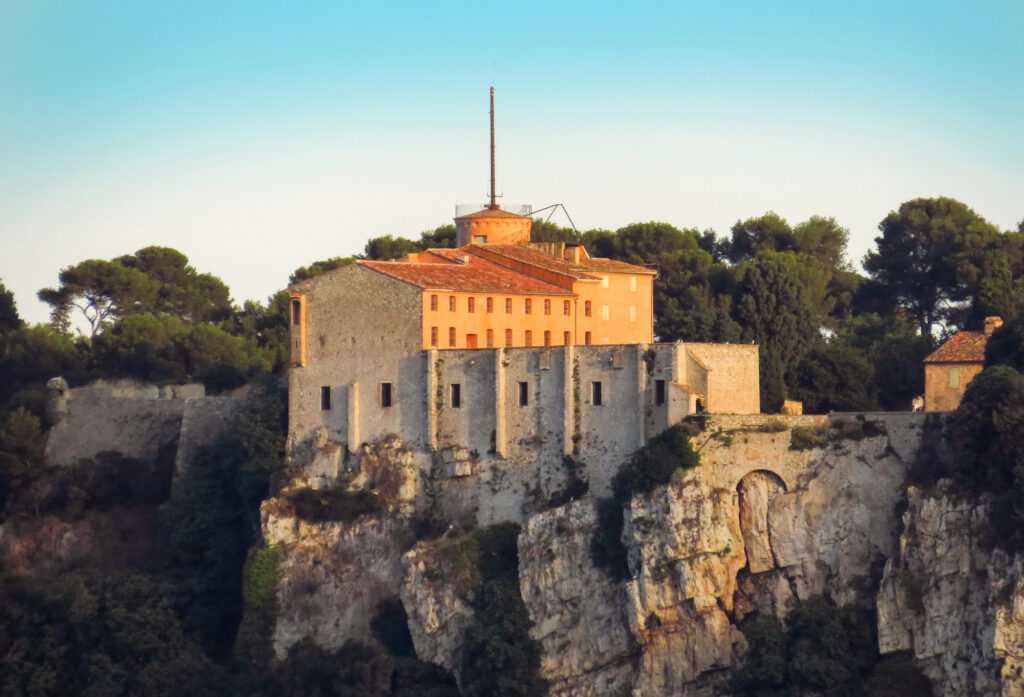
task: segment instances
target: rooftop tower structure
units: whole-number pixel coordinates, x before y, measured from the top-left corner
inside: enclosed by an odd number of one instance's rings
[[[496,201],[494,104],[494,86],[490,90],[490,201],[487,207],[482,210],[454,218],[457,232],[456,247],[462,247],[472,243],[509,244],[529,243],[532,218],[519,215],[500,209]]]

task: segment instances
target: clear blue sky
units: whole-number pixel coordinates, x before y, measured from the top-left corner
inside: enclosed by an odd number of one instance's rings
[[[367,238],[385,234],[412,236],[450,221],[457,203],[483,202],[487,185],[487,86],[498,87],[498,183],[508,202],[565,204],[581,230],[652,219],[725,233],[736,220],[774,210],[795,224],[813,214],[832,215],[851,230],[851,256],[856,262],[872,244],[879,220],[905,200],[920,196],[953,195],[1006,230],[1024,216],[1024,1],[922,2],[424,3],[0,0],[0,277],[15,294],[22,315],[39,322],[47,317],[34,292],[56,282],[59,269],[87,258],[110,258],[154,243],[178,248],[196,267],[224,278],[237,301],[267,298],[300,264],[360,251]]]

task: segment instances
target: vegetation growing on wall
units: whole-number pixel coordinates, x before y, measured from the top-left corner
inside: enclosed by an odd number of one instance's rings
[[[273,654],[273,634],[278,612],[277,590],[280,579],[281,552],[277,545],[250,549],[243,571],[243,587],[244,615],[238,631],[234,649],[235,658],[250,668],[260,669],[270,664]]]
[[[880,697],[898,694],[902,697],[932,697],[931,684],[913,663],[899,657],[883,659],[878,653],[874,616],[861,608],[852,606],[836,607],[823,596],[816,596],[800,602],[787,618],[784,625],[772,617],[764,616],[749,619],[740,626],[750,648],[742,665],[734,672],[731,686],[737,696],[764,697],[797,697],[823,695],[831,697]]]
[[[364,515],[376,514],[383,510],[379,497],[372,492],[364,489],[350,490],[338,487],[327,489],[300,488],[287,494],[286,498],[293,505],[297,518],[309,522],[351,522]]]

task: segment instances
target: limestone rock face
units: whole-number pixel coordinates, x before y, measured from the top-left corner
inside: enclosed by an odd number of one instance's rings
[[[420,543],[407,552],[402,561],[404,575],[400,589],[402,602],[406,610],[410,632],[417,656],[422,660],[440,665],[457,677],[461,663],[463,637],[473,618],[473,610],[460,593],[457,581],[459,570],[451,552],[454,541],[440,540]]]
[[[1024,561],[997,550],[989,550],[981,543],[989,511],[983,502],[958,500],[941,487],[937,493],[930,495],[915,487],[910,487],[898,555],[887,562],[877,602],[880,651],[885,652],[912,651],[943,697],[975,694],[1017,696],[1024,694],[1024,679],[1021,675],[1024,655]]]
[[[590,543],[598,521],[593,499],[587,498],[534,516],[528,522],[519,537],[520,590],[534,627],[531,633],[542,645],[541,675],[552,683],[550,693],[553,697],[594,697],[620,693],[630,685],[637,648],[626,618],[627,596],[622,582],[613,582],[591,562]]]

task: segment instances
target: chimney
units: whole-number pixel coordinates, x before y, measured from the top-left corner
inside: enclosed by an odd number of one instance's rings
[[[991,336],[994,330],[1003,324],[1002,318],[998,316],[992,316],[990,317],[986,317],[984,323],[985,328],[984,330],[986,336]]]
[[[581,264],[581,259],[580,250],[582,249],[582,245],[568,245],[565,249],[566,260],[574,264]]]

